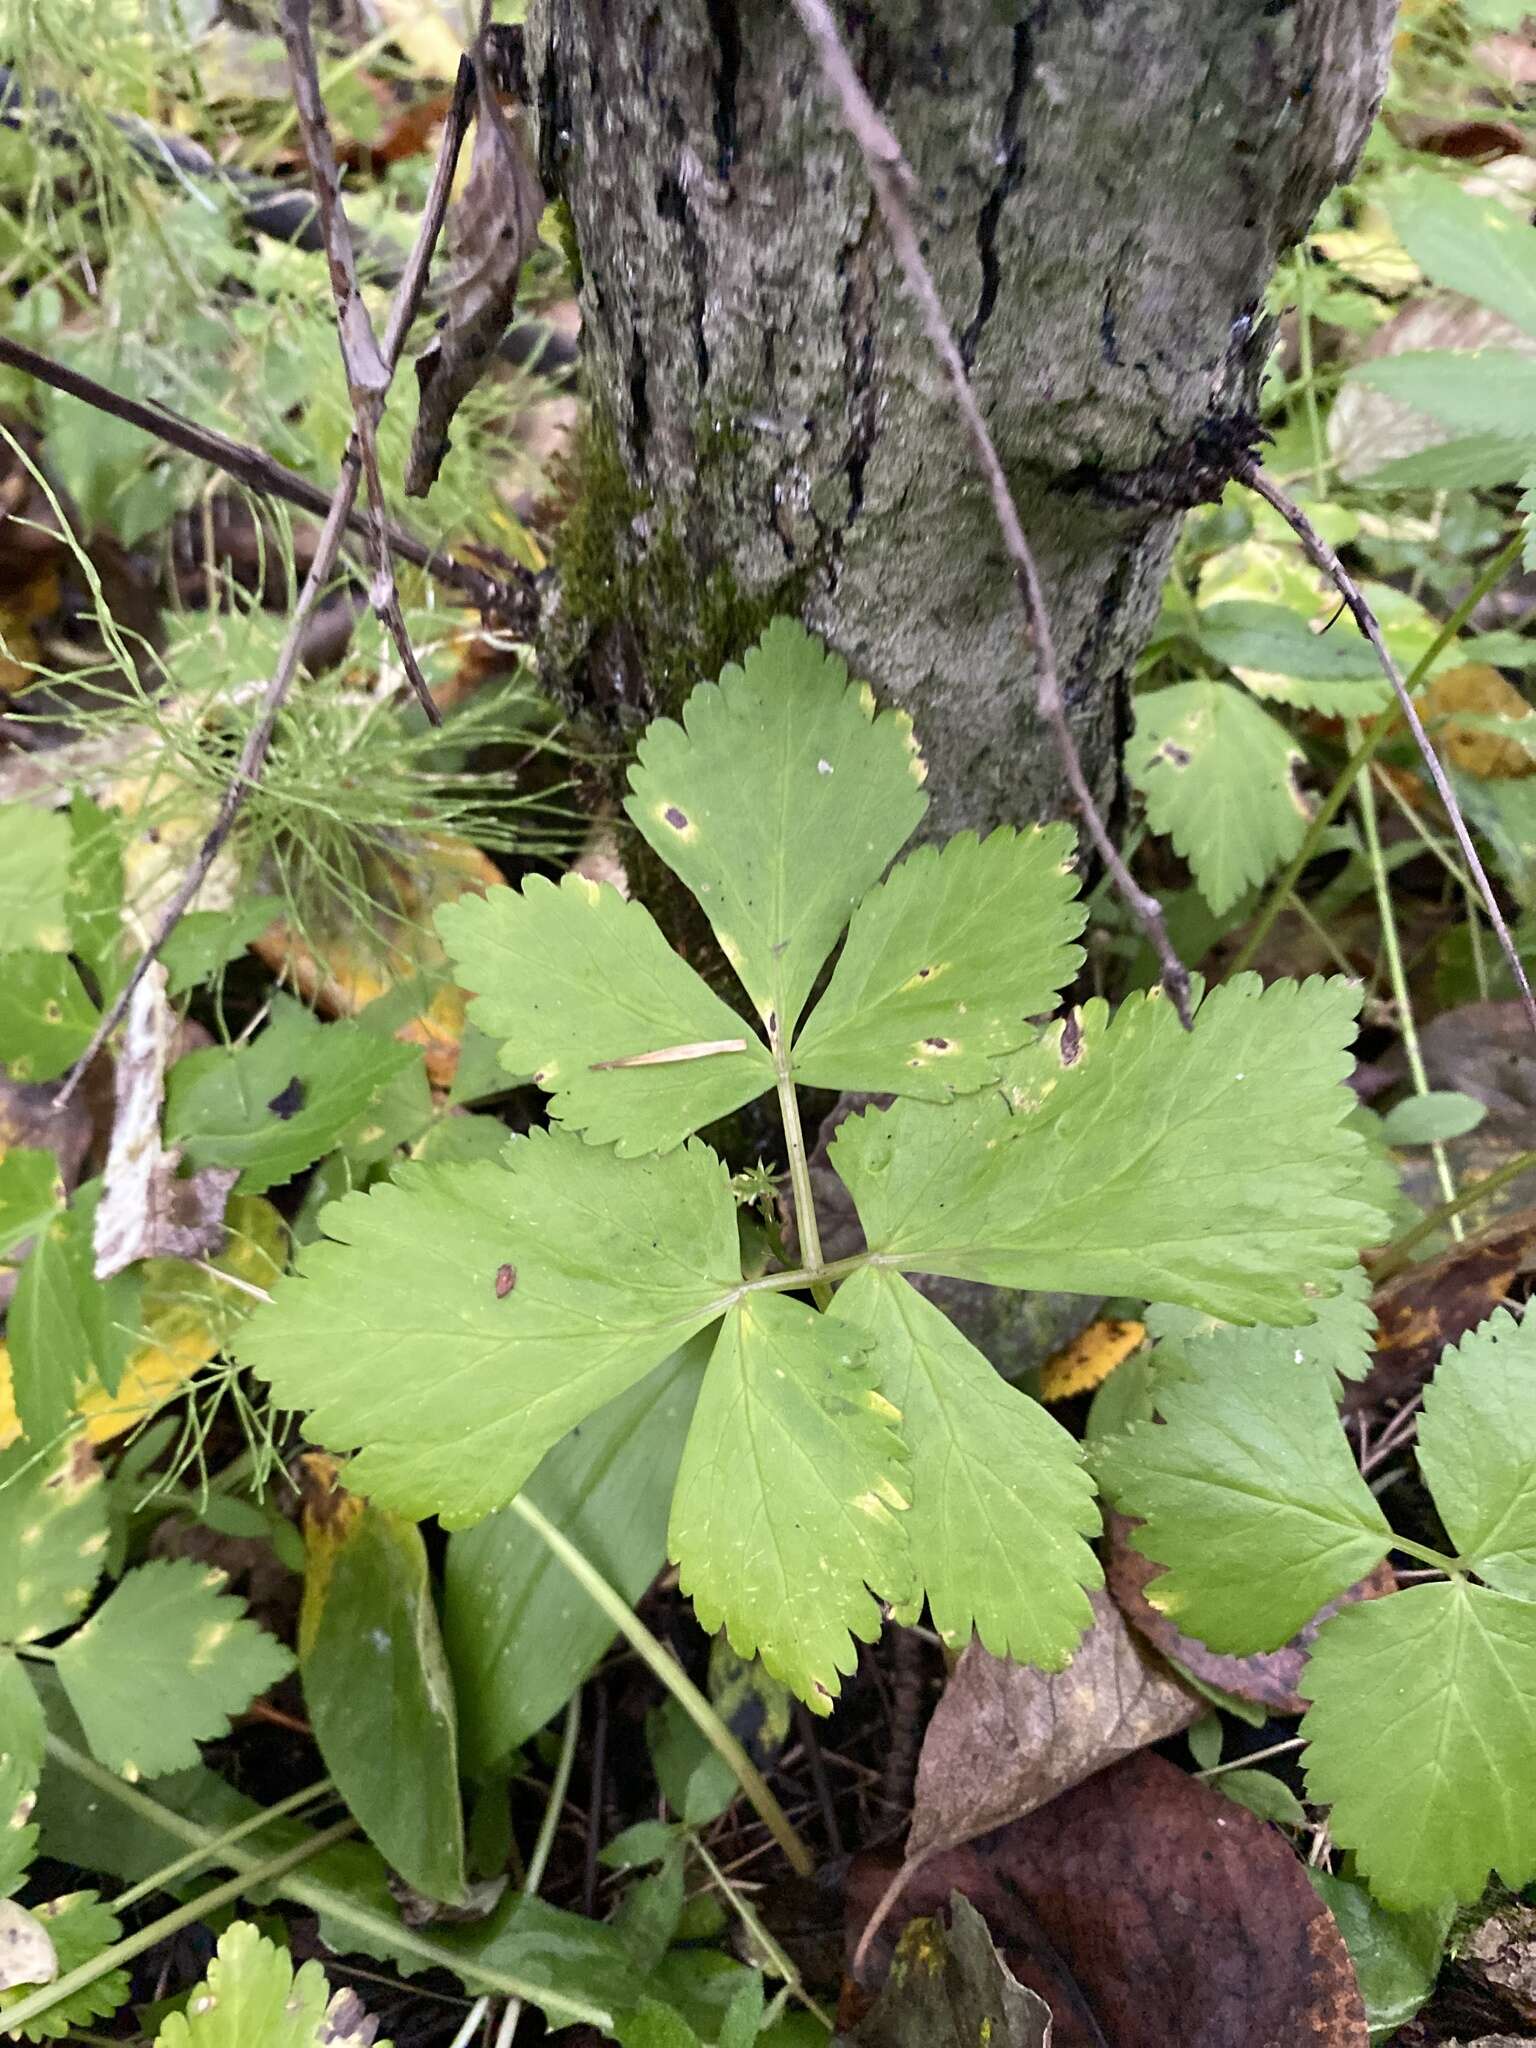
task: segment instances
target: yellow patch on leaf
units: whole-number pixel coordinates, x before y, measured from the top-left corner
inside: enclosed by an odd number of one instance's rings
[[[1536,773],[1536,760],[1522,742],[1471,720],[1519,721],[1536,719],[1536,714],[1517,688],[1496,669],[1485,663],[1468,663],[1441,672],[1430,681],[1418,699],[1424,720],[1440,752],[1459,770],[1478,779],[1510,779]]]
[[[1040,1371],[1039,1392],[1043,1402],[1057,1402],[1098,1387],[1121,1362],[1139,1348],[1147,1336],[1144,1324],[1135,1320],[1098,1319],[1044,1363]]]

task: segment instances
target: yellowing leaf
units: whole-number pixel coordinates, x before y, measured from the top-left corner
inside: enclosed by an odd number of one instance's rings
[[[1518,689],[1491,665],[1473,662],[1445,670],[1433,678],[1420,698],[1423,715],[1439,750],[1458,770],[1481,779],[1504,779],[1527,776],[1536,771],[1536,758],[1519,738],[1499,732],[1491,722],[1529,721],[1528,730],[1536,731],[1536,714]]]
[[[1095,1321],[1047,1360],[1041,1369],[1039,1387],[1041,1399],[1051,1404],[1098,1387],[1118,1365],[1145,1341],[1147,1327],[1139,1321],[1101,1318]]]

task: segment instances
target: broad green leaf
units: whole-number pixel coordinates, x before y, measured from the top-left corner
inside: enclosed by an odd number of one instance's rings
[[[1188,862],[1211,910],[1222,913],[1296,851],[1311,813],[1296,776],[1305,758],[1285,728],[1239,688],[1224,682],[1203,680],[1161,688],[1136,699],[1136,732],[1127,753],[1128,773],[1143,797],[1152,830],[1169,837]]]
[[[1215,1788],[1262,1819],[1284,1826],[1302,1827],[1306,1822],[1305,1809],[1288,1786],[1271,1772],[1254,1769],[1239,1769],[1224,1772],[1213,1781]]]
[[[241,1168],[240,1191],[254,1194],[293,1178],[335,1145],[349,1127],[377,1106],[390,1082],[422,1058],[419,1049],[383,1038],[350,1021],[322,1025],[297,1003],[283,1002],[269,1026],[245,1047],[205,1049],[176,1062],[168,1074],[164,1122],[166,1143],[180,1146],[189,1169],[212,1165]]]
[[[1375,1901],[1363,1884],[1324,1871],[1308,1869],[1309,1880],[1332,1913],[1347,1946],[1359,1986],[1373,2043],[1382,2043],[1412,2020],[1429,1998],[1435,1986],[1454,1909],[1450,1903],[1406,1913],[1395,1913]]]
[[[29,1445],[20,1442],[0,1455],[0,1643],[24,1643],[46,1637],[71,1624],[86,1608],[100,1573],[108,1538],[107,1502],[99,1468],[80,1434],[37,1455]],[[0,1748],[12,1747],[0,1734]]]
[[[1418,1437],[1418,1463],[1446,1530],[1460,1554],[1481,1579],[1507,1593],[1536,1600],[1536,1322],[1529,1327],[1501,1309],[1444,1353],[1425,1395]]]
[[[858,902],[914,830],[927,804],[920,787],[925,771],[906,715],[891,710],[877,716],[869,689],[847,683],[845,666],[791,619],[775,619],[741,666],[727,666],[718,682],[696,687],[684,706],[683,722],[656,720],[640,742],[626,809],[643,836],[698,899],[724,951],[770,1030],[792,1031],[818,973]]]
[[[1360,989],[1341,980],[1273,984],[1245,974],[1206,997],[1188,1034],[1160,995],[1131,998],[1109,1022],[1103,1004],[1091,1004],[1007,1064],[1003,1091],[941,1107],[909,1102],[844,1121],[832,1146],[832,1162],[854,1197],[871,1249],[902,1268],[1037,1290],[1123,1294],[1193,1306],[1228,1319],[1294,1324],[1312,1311],[1305,1291],[1355,1263],[1358,1245],[1379,1240],[1386,1224],[1363,1184],[1370,1158],[1363,1139],[1343,1126],[1354,1100],[1343,1086]]]
[[[896,1412],[877,1390],[866,1342],[846,1325],[780,1293],[747,1296],[726,1318],[706,1374],[684,1452],[671,1515],[669,1546],[702,1627],[711,1634],[724,1623],[739,1655],[759,1655],[767,1670],[797,1691],[819,1713],[829,1712],[842,1674],[855,1669],[854,1637],[873,1642],[880,1630],[880,1599],[904,1604],[916,1590],[901,1513],[908,1503],[904,1456]]]
[[[1388,1111],[1383,1119],[1381,1134],[1387,1144],[1393,1146],[1430,1144],[1463,1135],[1477,1127],[1487,1116],[1487,1105],[1457,1091],[1429,1091],[1423,1094],[1407,1097]]]
[[[1376,681],[1382,677],[1378,657],[1348,614],[1324,634],[1315,628],[1309,617],[1283,605],[1248,599],[1234,599],[1207,605],[1195,615],[1202,648],[1216,660],[1237,672],[1248,670],[1319,682]]]
[[[568,1133],[539,1132],[510,1146],[510,1166],[403,1167],[393,1183],[333,1204],[322,1217],[333,1241],[312,1244],[237,1340],[238,1355],[269,1379],[279,1404],[311,1409],[311,1434],[335,1450],[363,1446],[349,1473],[355,1488],[405,1512],[465,1523],[512,1499],[542,1458],[573,1426],[645,1375],[720,1312],[741,1281],[735,1208],[723,1164],[698,1143],[645,1160],[622,1161]]]
[[[1527,434],[1515,439],[1506,433],[1459,437],[1376,465],[1363,481],[1373,490],[1462,490],[1513,484],[1521,480],[1536,453],[1536,437]]]
[[[1468,192],[1451,179],[1426,169],[1393,180],[1385,199],[1400,240],[1431,282],[1464,294],[1503,314],[1526,332],[1536,335],[1536,237],[1527,215],[1494,197]]]
[[[464,1837],[458,1779],[457,1737],[453,1686],[438,1626],[425,1547],[417,1525],[357,1497],[333,1489],[309,1507],[305,1519],[307,1558],[299,1647],[306,1709],[320,1752],[350,1809],[381,1853],[409,1884],[429,1898],[459,1905],[465,1897]]]
[[[0,978],[0,1057],[12,1081],[42,1083],[62,1075],[86,1048],[98,1016],[69,957],[63,953],[30,950],[7,954]]]
[[[139,1269],[131,1266],[102,1283],[94,1277],[93,1219],[102,1184],[96,1180],[77,1190],[69,1205],[49,1223],[20,1272],[7,1324],[15,1403],[23,1429],[34,1448],[47,1445],[69,1427],[78,1392],[94,1383],[113,1394],[140,1339],[143,1279]]]
[[[1450,1895],[1469,1903],[1481,1895],[1491,1868],[1515,1891],[1536,1875],[1536,1803],[1529,1797],[1529,1762],[1536,1749],[1536,1605],[1460,1579],[1408,1587],[1385,1599],[1356,1603],[1332,1617],[1318,1633],[1300,1687],[1313,1703],[1302,1725],[1309,1799],[1330,1805],[1333,1838],[1353,1851],[1376,1896],[1395,1909],[1435,1906]]]
[[[15,1252],[16,1248],[37,1234],[63,1205],[65,1194],[53,1152],[18,1147],[7,1150],[0,1147],[0,1260]]]
[[[532,877],[517,894],[507,888],[465,897],[439,911],[438,926],[463,986],[477,992],[469,1014],[486,1033],[503,1040],[502,1064],[553,1094],[552,1114],[596,1143],[615,1143],[620,1157],[672,1148],[696,1129],[774,1087],[772,1060],[756,1031],[726,1005],[669,945],[647,909],[610,886],[568,874],[559,885]]]
[[[939,848],[916,849],[858,904],[828,988],[802,1030],[792,1054],[795,1080],[811,1086],[897,1093],[941,1101],[980,1088],[997,1077],[999,1059],[1035,1036],[1029,1019],[1050,1010],[1083,958],[1073,941],[1087,916],[1075,895],[1073,840],[1069,829],[1057,826],[1018,833],[1003,827],[981,841],[967,831]]]
[[[291,1653],[245,1615],[243,1603],[220,1592],[225,1576],[187,1559],[149,1563],[131,1571],[55,1655],[55,1667],[96,1757],[128,1777],[149,1777],[186,1768],[198,1760],[197,1743],[227,1734],[230,1719],[293,1667]]]
[[[1355,365],[1350,377],[1426,413],[1465,436],[1492,434],[1529,440],[1536,431],[1536,360],[1512,350],[1491,349],[1474,352],[1426,350],[1381,357]]]
[[[1132,1540],[1139,1551],[1170,1569],[1146,1588],[1152,1605],[1218,1652],[1242,1655],[1280,1647],[1323,1606],[1374,1567],[1391,1547],[1391,1531],[1355,1464],[1328,1387],[1318,1373],[1233,1347],[1199,1376],[1159,1384],[1157,1401],[1163,1424],[1138,1423],[1097,1447],[1094,1461],[1101,1481],[1122,1512],[1144,1518]]]
[[[1313,1300],[1314,1320],[1286,1328],[1232,1325],[1186,1308],[1160,1304],[1147,1310],[1147,1331],[1158,1340],[1154,1370],[1159,1388],[1183,1373],[1210,1382],[1217,1380],[1231,1359],[1264,1362],[1278,1378],[1292,1378],[1299,1369],[1316,1370],[1336,1402],[1340,1393],[1339,1380],[1362,1380],[1370,1369],[1376,1319],[1370,1305],[1370,1278],[1358,1264],[1343,1273],[1338,1293]]]
[[[32,1909],[52,1941],[59,1979],[104,1953],[121,1935],[121,1923],[95,1891],[77,1891],[52,1898]],[[115,2014],[129,1996],[128,1971],[120,1968],[104,1972],[102,1976],[72,1992],[35,2019],[7,2032],[30,2041],[77,2038],[77,2030]],[[0,2024],[4,2024],[4,2010],[30,1996],[34,1987],[19,1985],[0,1993]]]
[[[449,1537],[444,1579],[444,1631],[458,1699],[463,1759],[468,1772],[479,1773],[500,1761],[555,1715],[608,1649],[614,1626],[520,1517],[503,1510]],[[681,1452],[712,1341],[707,1333],[695,1338],[629,1390],[610,1401],[548,1452],[523,1491],[627,1600],[637,1601],[665,1563],[667,1519]]]
[[[1009,1385],[953,1324],[896,1272],[866,1267],[843,1285],[834,1302],[834,1316],[871,1340],[883,1394],[899,1412],[911,1463],[910,1507],[902,1522],[938,1634],[957,1651],[969,1641],[973,1626],[990,1653],[1054,1670],[1067,1665],[1093,1615],[1083,1587],[1102,1584],[1102,1573],[1085,1537],[1097,1534],[1101,1523],[1079,1445],[1040,1405]]]
[[[670,2007],[653,1998],[643,1997],[633,2011],[616,2017],[614,2038],[621,2048],[705,2048],[700,2037],[684,2018]]]
[[[60,953],[68,949],[69,935],[64,902],[72,847],[68,816],[20,803],[0,804],[0,955],[31,949]]]

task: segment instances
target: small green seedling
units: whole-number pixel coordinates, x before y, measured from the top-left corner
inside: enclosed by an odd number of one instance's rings
[[[325,1232],[240,1337],[239,1352],[330,1448],[356,1452],[348,1482],[393,1508],[463,1526],[510,1500],[554,1443],[703,1330],[716,1334],[676,1485],[668,1544],[700,1619],[824,1712],[886,1606],[910,1617],[927,1601],[942,1636],[1059,1669],[1089,1622],[1097,1508],[1078,1444],[970,1344],[909,1277],[939,1274],[1009,1287],[1136,1295],[1241,1322],[1301,1324],[1383,1226],[1370,1153],[1344,1120],[1357,987],[1343,980],[1274,984],[1243,976],[1204,998],[1189,1034],[1157,992],[1039,1026],[1081,961],[1070,831],[1062,826],[961,835],[890,865],[925,813],[924,766],[907,717],[885,711],[796,623],[778,620],[749,655],[642,740],[627,806],[636,829],[696,897],[757,1019],[751,1025],[682,959],[643,906],[578,875],[460,902],[438,920],[478,1025],[503,1042],[503,1064],[549,1093],[552,1127],[509,1142],[505,1163],[419,1164],[324,1211]],[[803,1266],[744,1278],[730,1172],[696,1131],[771,1090],[779,1101]],[[824,1262],[796,1093],[798,1085],[895,1096],[844,1121],[830,1152],[868,1249]]]

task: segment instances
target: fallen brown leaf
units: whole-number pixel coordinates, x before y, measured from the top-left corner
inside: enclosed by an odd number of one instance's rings
[[[1051,2048],[1051,2014],[1040,1998],[1017,1982],[996,1949],[983,1918],[958,1891],[950,1901],[950,1927],[938,1919],[910,1919],[898,1943],[886,1984],[866,2014],[843,2036],[852,2048],[973,2048],[978,2041],[992,2048]]]
[[[993,1656],[974,1640],[961,1657],[928,1726],[919,1759],[912,1823],[907,1848],[909,1860],[967,1840],[1035,1810],[1103,1768],[1194,1723],[1207,1704],[1141,1645],[1106,1592],[1090,1594],[1096,1618],[1069,1666],[1055,1675]]]
[[[1207,1686],[1264,1708],[1275,1716],[1302,1716],[1309,1704],[1295,1689],[1320,1625],[1343,1606],[1396,1591],[1396,1576],[1387,1562],[1325,1607],[1290,1642],[1277,1651],[1243,1657],[1219,1655],[1194,1638],[1185,1635],[1146,1599],[1145,1587],[1162,1574],[1162,1568],[1133,1547],[1129,1539],[1138,1522],[1113,1511],[1106,1518],[1105,1570],[1108,1588],[1127,1620],[1162,1656],[1176,1660]]]
[[[1144,1753],[1097,1774],[1039,1811],[964,1847],[937,1854],[911,1878],[892,1924],[872,1941],[864,1982],[882,1977],[904,1918],[931,1913],[958,1890],[980,1910],[1011,1973],[1052,2005],[1052,2048],[1368,2048],[1366,2013],[1342,1937],[1282,1834],[1162,1758]],[[888,1884],[890,1864],[860,1857],[849,1872],[846,1931],[851,1955],[874,1902]]]
[[[1342,1408],[1346,1415],[1413,1398],[1432,1373],[1445,1346],[1454,1343],[1493,1312],[1536,1247],[1536,1208],[1525,1208],[1498,1220],[1438,1257],[1421,1262],[1384,1283],[1372,1298],[1378,1326],[1373,1364],[1365,1379],[1346,1385]]]

